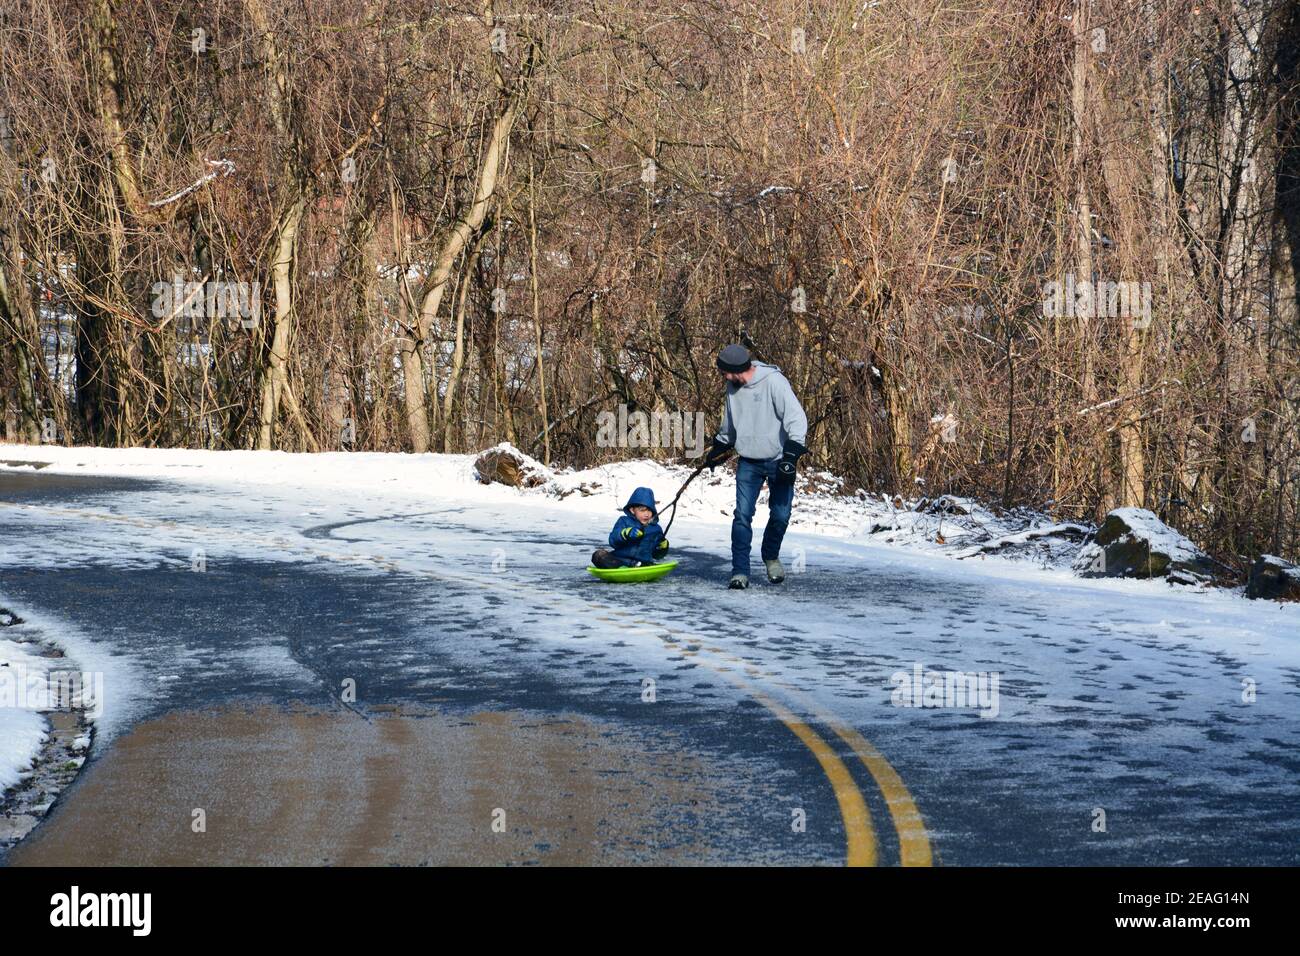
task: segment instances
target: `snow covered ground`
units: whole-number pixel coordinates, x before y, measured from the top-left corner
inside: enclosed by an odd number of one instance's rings
[[[1300,768],[1300,607],[1246,601],[1234,592],[1175,588],[1159,581],[1080,580],[1065,570],[987,556],[957,562],[942,551],[1014,530],[972,507],[964,525],[943,514],[899,514],[897,505],[862,495],[801,494],[783,554],[793,573],[784,587],[725,591],[734,485],[727,472],[706,473],[685,493],[670,537],[683,568],[659,585],[620,590],[588,579],[582,570],[633,488],[648,484],[667,503],[690,469],[637,461],[566,474],[542,473],[539,486],[524,490],[476,481],[472,456],[226,452],[4,446],[0,460],[42,462],[41,481],[61,475],[132,481],[132,493],[77,502],[29,495],[7,502],[0,483],[0,526],[20,531],[0,540],[0,607],[6,606],[9,574],[93,568],[201,573],[234,562],[324,563],[381,587],[385,575],[426,576],[432,583],[427,613],[478,621],[487,609],[540,669],[583,637],[637,672],[663,674],[663,693],[675,686],[668,662],[682,659],[654,628],[666,624],[694,634],[719,666],[737,665],[775,694],[870,734],[910,781],[939,845],[954,859],[1013,837],[1031,814],[1079,813],[1084,836],[1092,807],[1178,816],[1189,829],[1221,819],[1225,806],[1250,794],[1261,803],[1247,822],[1259,835],[1296,834],[1295,810],[1279,815]],[[194,688],[236,672],[305,685],[316,678],[301,665],[295,636],[211,653],[138,641],[115,616],[101,634],[29,608],[23,615],[60,640],[81,668],[108,674],[96,749],[144,715],[180,703]],[[910,674],[997,674],[1000,694],[992,708],[911,707]],[[0,781],[9,786],[40,743],[39,716],[1,711]],[[484,639],[441,635],[438,647],[476,675],[504,674],[515,665]],[[653,622],[603,635],[591,620],[593,599]],[[423,655],[407,647],[391,665],[418,687]],[[1161,840],[1152,829],[1129,837],[1134,853],[1150,852]],[[1143,860],[1177,862],[1190,855],[1180,846]],[[971,824],[976,801],[1002,823]],[[1211,800],[1201,816],[1183,804],[1197,793]],[[9,464],[0,471],[36,475],[35,465]],[[0,659],[18,663],[17,650],[0,641]],[[363,626],[357,647],[382,640]],[[575,694],[602,693],[575,678]],[[127,601],[129,596],[89,594],[92,600]]]

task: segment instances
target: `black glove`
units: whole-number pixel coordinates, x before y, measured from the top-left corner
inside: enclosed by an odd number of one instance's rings
[[[731,443],[721,438],[715,437],[709,449],[705,455],[704,465],[711,470],[721,463],[731,454],[733,447]]]
[[[782,458],[778,464],[776,475],[772,483],[781,486],[794,484],[795,479],[797,462],[799,457],[807,453],[808,449],[797,441],[790,439],[784,445]]]
[[[622,530],[621,537],[626,541],[639,539],[644,536],[644,529],[636,527],[627,527]]]
[[[662,538],[655,546],[653,550],[653,554],[656,559],[661,558],[667,554],[669,547],[669,543],[666,538]]]

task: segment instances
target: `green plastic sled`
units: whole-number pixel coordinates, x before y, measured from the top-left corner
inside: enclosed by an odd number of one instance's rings
[[[604,569],[590,566],[586,569],[589,573],[602,580],[615,583],[627,583],[653,581],[663,577],[676,568],[678,561],[670,561],[649,565]]]

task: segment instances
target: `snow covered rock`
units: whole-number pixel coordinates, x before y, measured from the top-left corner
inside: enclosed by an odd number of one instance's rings
[[[1280,601],[1300,601],[1300,568],[1272,555],[1265,554],[1258,557],[1251,568],[1244,596],[1253,599],[1262,599]]]
[[[474,463],[474,470],[478,481],[483,484],[499,483],[518,488],[533,488],[545,485],[553,479],[553,473],[546,466],[515,448],[509,442],[504,442],[478,455]]]
[[[1046,566],[1055,566],[1067,563],[1090,532],[1090,528],[1081,524],[1066,522],[1034,526],[1024,530],[1000,535],[984,543],[955,552],[954,557],[961,559],[992,554],[1004,557],[1035,560]]]
[[[949,495],[943,495],[933,501],[922,497],[913,510],[929,514],[944,514],[971,515],[976,511],[978,506],[970,499],[957,497]]]
[[[1137,508],[1119,508],[1110,512],[1092,540],[1081,549],[1073,564],[1075,572],[1084,577],[1165,577],[1172,583],[1193,584],[1206,582],[1214,576],[1215,564],[1187,538],[1165,524],[1151,511]]]

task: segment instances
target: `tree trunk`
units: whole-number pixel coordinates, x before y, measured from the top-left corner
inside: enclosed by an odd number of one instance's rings
[[[281,403],[286,400],[310,448],[316,444],[289,389],[287,369],[296,310],[294,293],[299,229],[308,202],[309,180],[303,168],[303,148],[293,127],[287,66],[261,0],[245,0],[246,9],[258,33],[266,84],[266,94],[281,153],[282,206],[274,229],[269,273],[275,294],[275,312],[262,372],[257,449],[273,449]]]
[[[26,280],[21,271],[21,258],[15,234],[16,226],[5,209],[5,222],[0,224],[0,328],[8,333],[8,352],[12,355],[17,397],[17,428],[20,440],[37,445],[41,439],[41,420],[37,382],[45,377],[38,327]]]
[[[502,89],[499,110],[480,164],[477,186],[472,202],[450,229],[443,243],[424,291],[412,336],[402,344],[401,360],[406,380],[405,395],[407,421],[413,451],[420,453],[428,451],[430,430],[426,410],[427,401],[423,378],[422,349],[442,300],[456,260],[482,226],[492,202],[499,178],[504,169],[510,135],[519,109],[518,90]],[[531,72],[535,51],[531,46],[526,59],[525,75]]]
[[[1071,91],[1071,103],[1073,126],[1073,154],[1075,169],[1075,203],[1076,221],[1075,244],[1077,269],[1076,282],[1092,281],[1094,269],[1091,246],[1092,218],[1087,176],[1088,170],[1086,158],[1090,127],[1088,81],[1088,54],[1091,41],[1089,20],[1090,0],[1074,0],[1073,13],[1071,21],[1074,52]],[[1097,396],[1093,366],[1092,344],[1094,333],[1092,320],[1079,316],[1078,323],[1082,362],[1081,379],[1085,404],[1095,403]]]
[[[544,452],[543,463],[549,466],[551,462],[551,450],[545,379],[545,369],[541,320],[538,268],[534,175],[533,165],[530,159],[529,170],[529,219],[530,271],[535,338],[536,360],[539,393],[538,398],[538,409],[541,420]]]
[[[455,409],[459,394],[466,352],[465,343],[465,329],[468,292],[471,283],[474,266],[483,233],[479,239],[467,263],[467,269],[461,280],[459,293],[455,309],[456,313],[455,339],[451,365],[447,377],[445,393],[443,397],[441,447],[443,452],[451,452],[453,439],[452,429],[455,416]]]
[[[304,210],[304,200],[299,196],[281,216],[275,231],[276,238],[270,273],[275,295],[275,311],[264,369],[260,401],[258,450],[272,450],[275,446],[275,431],[287,381],[287,363],[291,342],[294,312],[293,278],[298,230]]]

